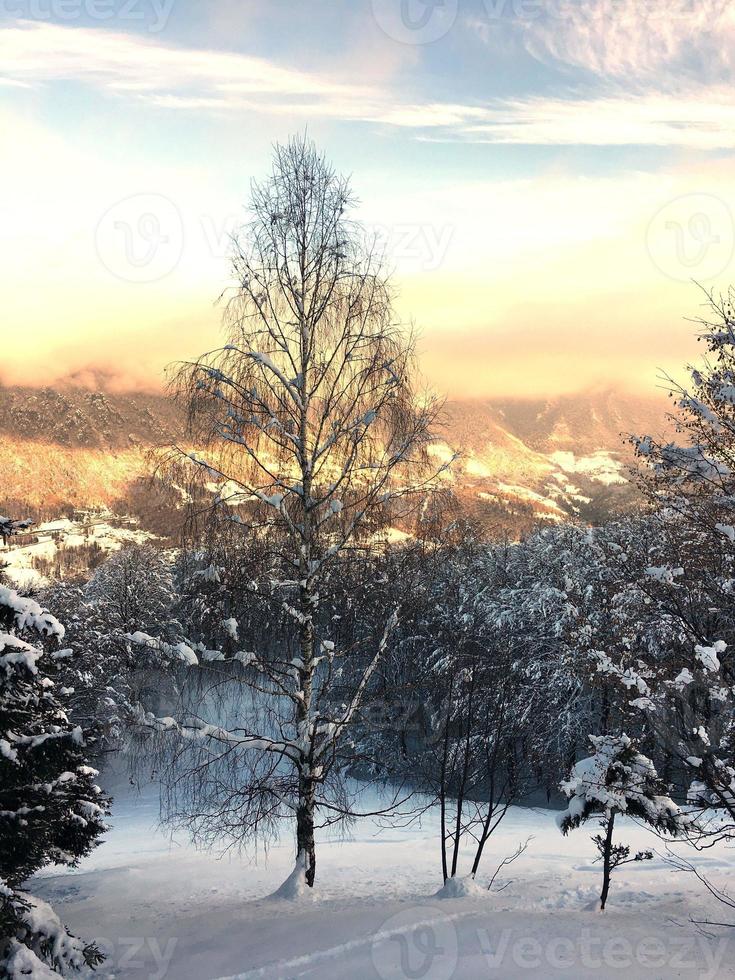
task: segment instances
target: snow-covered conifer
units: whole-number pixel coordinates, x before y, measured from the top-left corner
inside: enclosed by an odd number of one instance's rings
[[[691,820],[669,796],[651,760],[639,752],[630,738],[624,735],[590,736],[594,751],[592,755],[577,762],[572,769],[569,779],[561,783],[561,788],[568,800],[568,807],[556,818],[562,833],[566,834],[591,818],[599,817],[605,834],[593,838],[603,863],[603,881],[600,907],[604,910],[608,896],[611,872],[619,865],[652,857],[652,851],[641,851],[631,858],[629,846],[613,843],[614,821],[618,814],[637,817],[656,830],[674,836],[685,835],[691,826]]]
[[[699,366],[690,368],[690,385],[672,384],[674,440],[668,441],[646,436],[634,440],[645,467],[640,483],[651,504],[649,541],[632,542],[620,564],[617,603],[625,622],[619,642],[600,649],[599,671],[616,680],[658,741],[660,751],[668,755],[689,784],[690,800],[713,817],[699,821],[710,832],[731,838],[735,832],[735,660],[731,654],[735,640],[735,292],[723,298],[709,297],[710,317],[700,321],[706,354]]]
[[[97,772],[87,764],[84,731],[70,722],[56,693],[55,682],[41,671],[41,662],[48,657],[40,646],[29,641],[34,634],[63,640],[63,626],[39,604],[0,583],[0,880],[0,918],[4,926],[0,935],[0,973],[9,977],[51,976],[100,961],[96,947],[87,946],[70,936],[48,907],[18,890],[29,876],[48,864],[74,865],[93,848],[105,827],[103,819],[108,804],[94,781]]]

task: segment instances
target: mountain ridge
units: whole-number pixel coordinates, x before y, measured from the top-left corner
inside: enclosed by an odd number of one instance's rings
[[[633,449],[625,440],[625,431],[659,434],[665,427],[666,400],[623,393],[610,390],[544,398],[447,400],[431,451],[439,460],[460,454],[447,483],[465,508],[488,525],[524,530],[538,520],[558,521],[572,517],[594,522],[620,509],[634,507],[635,495],[626,473],[633,460]],[[152,448],[168,445],[180,438],[185,419],[181,407],[163,393],[92,390],[70,385],[51,388],[0,387],[0,471],[6,474],[7,485],[0,493],[0,511],[29,507],[50,516],[66,507],[125,507],[125,501],[141,494],[141,482],[148,471],[148,453]]]

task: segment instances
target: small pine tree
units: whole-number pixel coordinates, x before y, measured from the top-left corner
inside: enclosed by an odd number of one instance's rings
[[[23,638],[23,634],[36,634],[63,639],[64,631],[60,623],[33,600],[25,598],[0,583],[0,976],[16,977],[64,975],[67,971],[95,965],[102,959],[98,949],[71,936],[46,904],[18,890],[27,877],[50,863],[73,866],[94,847],[105,828],[103,819],[109,805],[94,781],[97,772],[86,764],[84,731],[70,723],[55,692],[54,682],[38,670],[44,651]]]
[[[561,783],[560,787],[569,801],[567,809],[558,816],[557,821],[564,835],[593,816],[600,816],[604,834],[593,837],[603,864],[603,882],[600,901],[601,910],[605,909],[612,872],[622,864],[649,859],[653,856],[651,851],[641,851],[631,857],[629,847],[612,841],[616,814],[628,814],[639,818],[657,830],[677,837],[685,834],[690,824],[689,819],[669,796],[650,759],[638,752],[630,738],[624,735],[589,736],[594,748],[594,754],[578,762],[572,769],[569,779]]]

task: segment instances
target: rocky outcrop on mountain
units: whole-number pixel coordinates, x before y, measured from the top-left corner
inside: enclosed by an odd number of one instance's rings
[[[72,387],[59,389],[43,388],[0,387],[0,433],[12,433],[18,439],[46,442],[72,448],[124,449],[140,445],[150,446],[170,442],[181,429],[180,413],[172,401],[159,394],[139,393],[115,394]]]

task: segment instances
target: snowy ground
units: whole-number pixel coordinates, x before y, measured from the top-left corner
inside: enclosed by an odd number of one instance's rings
[[[722,930],[708,939],[690,923],[690,916],[722,918],[725,912],[690,874],[673,873],[661,859],[621,868],[614,878],[607,912],[596,911],[600,875],[588,833],[582,828],[564,839],[556,828],[553,812],[516,807],[494,837],[479,883],[487,882],[499,860],[533,834],[527,851],[506,873],[507,888],[444,900],[435,896],[440,883],[435,821],[425,819],[422,826],[382,830],[372,818],[359,821],[348,841],[323,840],[318,853],[318,893],[310,903],[267,898],[291,871],[293,856],[289,840],[271,849],[267,855],[218,857],[194,851],[184,840],[172,840],[156,829],[158,802],[150,792],[140,796],[118,791],[111,833],[78,871],[46,874],[33,883],[33,892],[52,902],[69,927],[88,939],[95,936],[110,958],[96,976],[156,980],[213,980],[221,978],[318,978],[322,980],[428,980],[561,977],[698,978],[735,977],[735,930]],[[735,853],[722,849],[694,857],[719,886],[735,876]],[[657,839],[636,826],[621,824],[619,837],[636,847],[664,848]]]
[[[111,552],[133,543],[141,544],[152,539],[155,535],[135,527],[132,518],[123,518],[129,526],[120,526],[115,522],[121,520],[109,513],[106,519],[102,516],[79,520],[63,518],[32,527],[31,532],[36,540],[31,543],[18,546],[14,540],[5,548],[0,544],[0,561],[6,575],[19,587],[46,586],[50,581],[34,567],[34,560],[43,559],[51,562],[61,548],[71,549],[95,544],[106,552]]]

